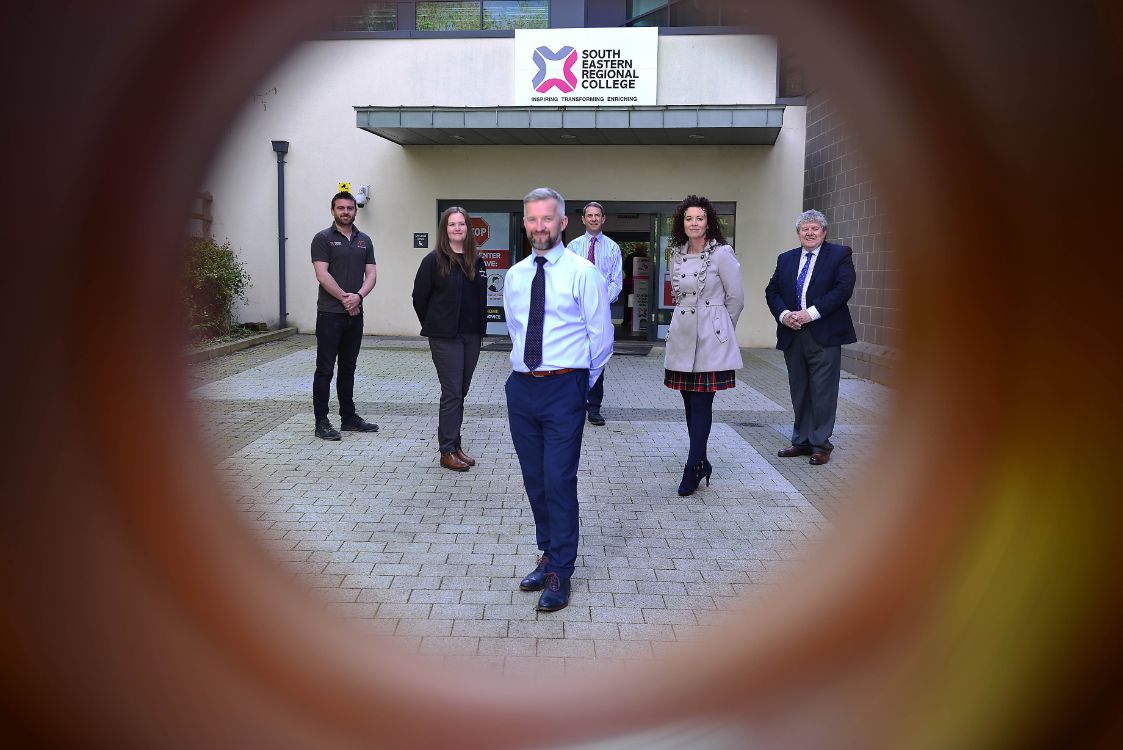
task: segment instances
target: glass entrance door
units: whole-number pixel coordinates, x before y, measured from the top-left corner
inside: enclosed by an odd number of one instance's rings
[[[649,340],[651,285],[650,239],[648,234],[640,233],[629,233],[630,239],[619,240],[623,262],[623,284],[620,296],[621,320],[616,332],[616,339]]]
[[[671,293],[669,253],[671,244],[673,213],[661,213],[656,215],[652,230],[652,273],[654,302],[651,306],[650,340],[665,340],[675,305]],[[735,213],[719,213],[718,217],[722,232],[728,244],[735,247]]]
[[[605,201],[606,233],[620,244],[624,260],[625,287],[613,308],[616,338],[653,341],[665,339],[673,310],[667,264],[673,213],[676,204],[670,201],[654,202]],[[503,335],[507,332],[502,305],[502,290],[507,269],[531,252],[522,223],[522,202],[517,200],[499,200],[445,199],[437,199],[435,218],[446,208],[453,205],[462,205],[472,214],[474,231],[488,271],[488,334]],[[726,239],[733,244],[735,203],[718,201],[715,205]],[[569,221],[568,240],[582,231],[579,207]],[[569,205],[582,206],[582,200],[574,200]]]
[[[669,249],[671,245],[671,229],[673,217],[671,213],[661,213],[656,215],[652,230],[652,292],[650,340],[665,340],[673,312],[674,306],[671,295],[669,264]]]

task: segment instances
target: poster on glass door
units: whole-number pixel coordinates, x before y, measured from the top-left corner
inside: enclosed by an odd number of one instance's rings
[[[509,245],[511,230],[511,215],[507,213],[482,213],[472,216],[472,228],[476,243],[484,263],[487,275],[487,297],[486,301],[487,333],[493,335],[506,335],[507,331],[503,308],[503,287],[506,273],[511,265],[511,249]]]
[[[632,274],[633,283],[632,302],[632,313],[631,330],[632,334],[645,333],[648,329],[648,325],[651,279],[651,258],[637,256],[630,259],[633,265]]]

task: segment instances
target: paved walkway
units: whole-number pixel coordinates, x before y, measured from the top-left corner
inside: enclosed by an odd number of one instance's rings
[[[832,463],[813,468],[803,459],[778,459],[792,419],[782,356],[774,350],[746,350],[736,389],[717,394],[709,457],[714,465],[713,484],[684,499],[676,494],[688,442],[679,395],[662,386],[662,348],[643,356],[616,356],[609,366],[604,405],[607,427],[586,426],[579,479],[582,535],[570,607],[557,613],[536,613],[537,594],[518,591],[517,582],[536,560],[533,525],[506,422],[503,382],[509,371],[508,353],[483,351],[468,400],[463,431],[466,449],[480,464],[465,474],[439,468],[435,434],[439,388],[425,339],[367,338],[360,355],[355,396],[362,416],[382,426],[377,434],[345,433],[341,443],[314,438],[310,390],[315,354],[314,336],[295,336],[193,366],[194,397],[235,501],[270,552],[334,611],[377,633],[393,633],[417,652],[473,660],[509,671],[578,668],[595,662],[655,657],[676,641],[700,637],[726,613],[747,606],[827,531],[857,467],[866,459],[891,400],[890,390],[865,380],[843,378]]]

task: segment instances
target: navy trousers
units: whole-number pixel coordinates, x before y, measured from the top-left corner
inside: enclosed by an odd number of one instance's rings
[[[580,369],[566,374],[539,378],[515,372],[510,375],[505,387],[511,436],[519,459],[525,488],[535,522],[537,547],[548,556],[547,570],[566,580],[572,576],[579,542],[579,510],[577,492],[577,477],[589,386],[588,370]]]

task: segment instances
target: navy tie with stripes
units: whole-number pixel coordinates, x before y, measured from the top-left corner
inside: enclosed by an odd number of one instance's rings
[[[799,309],[804,309],[803,299],[804,297],[804,285],[806,281],[813,256],[809,250],[806,254],[805,262],[799,273],[797,280],[797,296],[796,303]]]
[[[542,353],[545,304],[545,289],[544,266],[547,258],[538,255],[535,259],[537,266],[531,289],[530,309],[524,348],[524,363],[532,373],[542,362]]]

